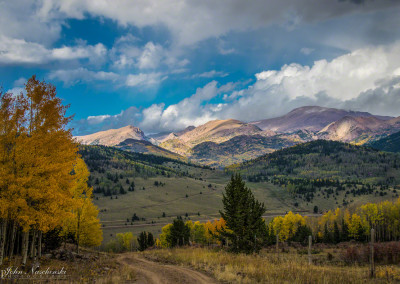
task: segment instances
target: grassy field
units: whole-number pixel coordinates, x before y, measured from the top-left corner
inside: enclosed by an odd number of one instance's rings
[[[151,260],[178,265],[182,265],[189,266],[195,269],[209,273],[218,280],[224,283],[393,283],[400,280],[400,267],[391,265],[376,267],[376,279],[369,278],[369,269],[368,264],[359,265],[353,264],[349,265],[341,261],[339,257],[329,251],[322,251],[312,255],[313,259],[313,264],[308,264],[308,259],[307,255],[301,255],[294,250],[290,250],[285,253],[278,254],[264,250],[258,255],[231,254],[224,251],[204,248],[179,248],[175,249],[169,249],[145,251],[144,256]]]
[[[179,215],[186,220],[199,220],[204,222],[219,218],[219,212],[222,208],[222,194],[231,174],[222,171],[161,157],[127,152],[108,147],[92,146],[85,146],[81,152],[91,171],[90,181],[96,193],[94,202],[100,210],[99,216],[103,227],[104,243],[108,242],[116,233],[131,232],[136,236],[143,231],[148,231],[158,238],[162,227],[171,222]],[[361,195],[344,194],[349,188],[336,194],[322,194],[321,190],[328,189],[323,187],[316,190],[313,198],[308,201],[303,194],[297,196],[290,194],[287,186],[264,181],[260,182],[246,182],[247,186],[252,190],[256,198],[265,204],[267,220],[276,215],[284,215],[289,211],[298,212],[304,215],[312,214],[316,205],[319,212],[343,206],[343,201],[352,206],[370,202],[397,199],[398,193],[393,192],[392,186],[384,190],[384,195],[376,194],[377,188],[373,194]],[[387,175],[396,176],[398,170],[388,168]],[[112,191],[112,196],[105,195],[105,188]],[[133,181],[135,185],[135,191],[128,191]],[[373,177],[368,177],[363,181],[373,183]],[[135,213],[139,220],[131,221]],[[120,194],[121,186],[127,194]],[[242,175],[247,175],[248,171],[242,171]]]
[[[203,222],[219,218],[219,211],[222,207],[222,193],[229,177],[222,175],[215,175],[207,179],[202,180],[185,177],[174,177],[168,178],[164,177],[146,178],[135,178],[136,190],[123,195],[118,195],[118,199],[103,196],[102,194],[96,194],[95,203],[101,211],[99,215],[103,228],[104,242],[106,242],[117,233],[124,232],[131,232],[136,235],[143,231],[151,232],[157,237],[161,232],[161,228],[169,223],[178,216],[195,221],[199,220]],[[326,199],[321,196],[316,196],[313,201],[309,203],[299,199],[294,199],[284,188],[268,183],[247,183],[258,200],[265,203],[267,210],[265,216],[282,215],[289,211],[294,211],[306,215],[311,214],[316,204],[321,212],[341,206],[344,192]],[[366,195],[347,198],[354,206],[369,202],[378,202],[384,200],[398,199],[394,194],[383,196]],[[155,181],[162,182],[165,186],[154,186]],[[140,220],[131,221],[132,217],[135,213]]]
[[[99,216],[102,222],[105,242],[119,232],[133,232],[134,235],[138,235],[142,231],[150,231],[157,237],[161,232],[161,227],[170,222],[178,216],[188,219],[205,221],[220,218],[219,211],[222,207],[222,193],[229,177],[222,175],[215,176],[202,180],[184,177],[180,178],[173,177],[169,178],[164,177],[146,178],[136,178],[135,181],[136,188],[134,192],[129,192],[124,195],[118,195],[117,199],[104,196],[100,194],[96,194],[95,203],[100,210]],[[290,210],[296,210],[290,197],[287,193],[280,188],[270,184],[257,183],[249,185],[253,190],[256,197],[267,205],[267,214],[283,214]],[[131,218],[135,214],[141,219],[132,222]],[[166,185],[163,186],[154,186],[155,180]]]

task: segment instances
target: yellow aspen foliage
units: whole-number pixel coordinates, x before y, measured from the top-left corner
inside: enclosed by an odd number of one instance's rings
[[[162,248],[163,247],[160,239],[158,237],[155,242],[155,247],[158,248]]]
[[[214,237],[213,238],[213,233],[215,233],[215,228],[213,224],[212,225],[211,221],[207,221],[204,225],[205,231],[205,237],[207,242],[212,242]]]
[[[200,223],[200,221],[196,221],[194,224],[193,229],[193,239],[195,243],[202,244],[206,244],[207,241],[206,236],[206,230],[204,224]]]
[[[358,214],[354,213],[351,217],[351,219],[349,225],[349,236],[354,238],[356,239],[360,237],[360,230],[362,229],[362,225],[361,218]]]
[[[73,184],[70,190],[73,199],[70,202],[70,211],[68,217],[64,219],[63,232],[64,235],[73,234],[79,245],[88,246],[99,246],[102,241],[102,233],[100,221],[97,216],[99,212],[97,208],[92,202],[92,188],[87,186],[87,181],[89,176],[89,172],[83,160],[79,156],[76,160],[76,164],[74,168],[74,177]]]
[[[167,239],[171,232],[171,230],[172,224],[168,224],[163,227],[162,228],[162,233],[160,235],[160,240],[162,247],[167,248],[169,247],[169,243],[168,243]]]
[[[280,241],[285,241],[291,238],[295,235],[297,231],[300,226],[304,226],[306,223],[306,219],[300,215],[298,214],[294,214],[290,211],[283,217],[279,216],[274,218],[272,222],[272,227],[275,235],[278,234],[279,236]]]
[[[42,234],[57,227],[65,225],[65,229],[71,229],[83,245],[99,245],[102,240],[102,233],[98,217],[98,211],[91,201],[92,189],[87,187],[87,181],[89,174],[83,160],[79,159],[77,152],[78,148],[72,137],[71,130],[66,127],[71,118],[66,116],[66,111],[68,107],[63,105],[61,99],[56,96],[56,89],[53,85],[37,80],[34,75],[25,84],[25,93],[20,95],[4,94],[0,92],[0,225],[6,228],[3,232],[4,236],[12,236],[14,232],[22,230],[25,237],[27,232],[32,231],[33,235],[39,235],[39,245]],[[35,238],[24,238],[23,265],[26,261],[28,242],[35,242]],[[0,264],[4,251],[4,241],[0,245]],[[8,226],[12,232],[4,234]],[[10,247],[16,244],[11,240]]]
[[[185,224],[190,230],[190,241],[193,242],[194,238],[194,232],[193,227],[194,229],[194,224],[192,220],[189,220],[185,222]]]
[[[134,237],[132,233],[131,232],[128,232],[124,233],[119,233],[116,235],[117,241],[118,243],[122,244],[123,248],[126,250],[130,250],[132,245],[133,245]]]

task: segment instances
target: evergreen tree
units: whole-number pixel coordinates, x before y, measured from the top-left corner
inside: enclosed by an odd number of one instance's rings
[[[308,237],[313,234],[312,233],[311,228],[306,225],[303,225],[299,226],[295,234],[292,239],[292,241],[301,243],[305,246],[308,242]]]
[[[175,219],[170,229],[170,233],[167,237],[167,241],[171,247],[186,245],[189,243],[190,233],[190,228],[186,225],[185,224],[182,219]]]
[[[148,232],[147,239],[147,246],[150,247],[154,246],[155,243],[154,238],[151,232]]]
[[[326,243],[331,243],[332,241],[332,239],[330,231],[328,230],[328,226],[326,222],[324,227],[323,242]]]
[[[340,233],[336,220],[334,223],[334,228],[333,241],[335,244],[339,243],[341,239],[340,238]]]
[[[223,238],[228,239],[231,245],[230,250],[236,253],[242,252],[247,253],[258,252],[266,235],[266,226],[262,216],[265,211],[265,206],[255,199],[250,189],[246,187],[239,174],[235,175],[232,175],[231,180],[225,188],[225,192],[223,195],[223,202],[224,210],[219,212],[226,223],[227,229],[222,228],[219,232]]]
[[[344,219],[342,219],[342,226],[341,241],[348,241],[349,239],[349,233],[348,226]]]
[[[144,232],[141,232],[138,238],[139,250],[141,251],[145,251],[143,250],[147,249],[148,245],[148,240],[146,232],[142,231]]]

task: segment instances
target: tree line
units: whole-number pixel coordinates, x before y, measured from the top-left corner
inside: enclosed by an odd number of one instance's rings
[[[102,240],[102,234],[99,221],[97,217],[98,211],[92,202],[92,190],[87,184],[89,172],[84,162],[79,156],[77,144],[73,140],[71,132],[67,127],[72,118],[65,115],[68,107],[63,105],[61,99],[57,97],[55,87],[32,76],[26,83],[24,92],[19,94],[0,93],[0,265],[6,255],[9,259],[19,253],[22,257],[22,265],[26,264],[28,256],[33,258],[41,256],[43,245],[42,241],[46,234],[57,231],[57,236],[73,238],[79,248],[79,244],[92,245],[98,245]]]
[[[177,219],[162,228],[161,237],[154,242],[157,247],[170,247],[195,244],[202,245],[208,245],[213,244],[227,247],[229,251],[249,253],[256,252],[262,247],[275,244],[277,237],[280,242],[296,242],[306,244],[308,240],[308,236],[312,235],[315,242],[335,244],[352,240],[363,242],[369,240],[370,230],[374,227],[376,234],[376,241],[380,242],[400,240],[400,198],[394,202],[386,201],[375,203],[367,203],[353,209],[338,209],[328,211],[319,217],[306,217],[288,211],[287,215],[275,217],[268,223],[261,217],[265,210],[263,205],[256,200],[239,176],[235,174],[227,185],[223,197],[224,210],[220,212],[222,217],[216,220],[205,223],[189,221],[184,223],[182,219]],[[317,207],[314,211],[318,211]]]

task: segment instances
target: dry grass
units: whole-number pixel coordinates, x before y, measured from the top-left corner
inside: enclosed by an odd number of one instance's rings
[[[72,259],[62,260],[44,257],[39,260],[40,264],[39,270],[45,270],[48,268],[53,271],[60,270],[62,267],[66,274],[65,279],[53,279],[50,277],[45,276],[43,281],[49,283],[123,283],[132,283],[136,276],[132,268],[117,261],[117,255],[106,253],[100,253],[83,249],[80,254],[81,258],[76,257]],[[12,261],[7,260],[0,268],[1,269],[5,269],[8,267],[19,268],[17,269],[25,271],[29,274],[31,273],[32,261],[28,260],[25,270],[21,268],[21,257],[15,257]],[[32,280],[18,280],[18,283],[32,283]]]
[[[326,262],[315,265],[308,265],[307,256],[299,255],[294,252],[280,254],[279,258],[273,253],[263,252],[258,255],[231,254],[224,251],[216,251],[203,248],[177,248],[179,249],[146,251],[144,255],[151,259],[159,261],[190,266],[196,269],[205,271],[211,274],[219,281],[231,283],[381,283],[385,283],[395,281],[400,279],[400,268],[395,266],[387,266],[377,267],[377,279],[372,279],[368,278],[369,270],[368,266],[362,266],[354,265],[348,266]]]

